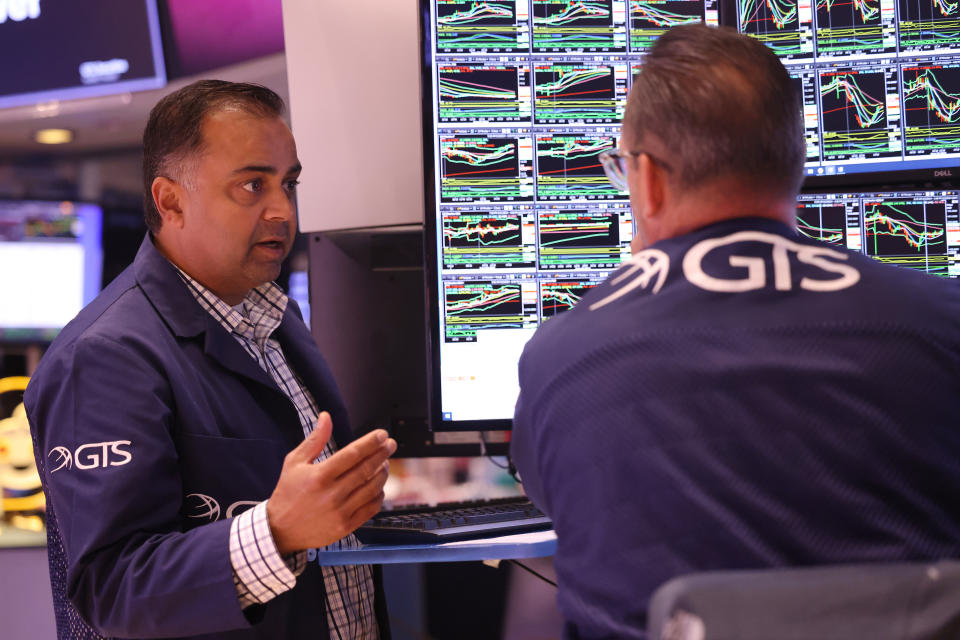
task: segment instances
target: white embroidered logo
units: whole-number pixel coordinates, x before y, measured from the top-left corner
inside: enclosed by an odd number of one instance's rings
[[[56,454],[60,457],[54,462],[60,465],[50,471],[51,474],[56,472],[63,468],[72,469],[72,453],[66,447],[60,446],[56,446],[48,453],[48,457],[52,456]]]
[[[208,495],[199,493],[189,493],[186,497],[190,511],[185,515],[189,518],[198,519],[205,519],[212,522],[218,520],[221,515],[221,507],[217,500]],[[250,507],[256,506],[260,502],[256,501],[241,500],[230,504],[225,513],[225,518],[231,518]]]
[[[226,517],[231,518],[238,514],[237,510],[245,511],[249,507],[255,506],[260,503],[257,501],[238,501],[231,504],[228,508],[226,512]]]
[[[132,461],[132,455],[121,447],[132,445],[130,440],[126,440],[86,444],[78,447],[72,455],[68,448],[61,446],[56,446],[48,453],[48,457],[55,455],[59,456],[54,463],[60,463],[55,469],[51,470],[51,474],[65,468],[70,469],[75,465],[77,469],[85,470],[89,469],[113,467],[126,465]]]
[[[651,291],[654,295],[660,290],[668,274],[670,265],[669,255],[658,249],[647,249],[637,253],[624,263],[623,272],[618,275],[611,280],[611,285],[617,285],[631,277],[635,276],[630,282],[601,300],[590,305],[589,310],[594,311],[624,296],[638,287],[647,288],[656,277]]]
[[[191,506],[192,513],[186,513],[187,517],[197,519],[206,519],[212,522],[219,519],[221,511],[219,504],[216,500],[207,495],[198,493],[191,493],[186,496],[187,499],[196,498]]]
[[[795,252],[800,262],[840,276],[828,279],[801,278],[799,284],[801,289],[817,292],[831,292],[846,289],[856,284],[860,278],[860,273],[855,267],[838,263],[833,260],[846,261],[848,257],[845,253],[824,247],[800,244],[774,234],[756,231],[741,231],[725,237],[703,240],[688,250],[682,262],[683,272],[687,280],[696,286],[708,291],[733,293],[761,289],[767,286],[766,259],[761,257],[733,255],[729,257],[729,266],[747,270],[744,277],[728,279],[711,276],[704,272],[702,264],[706,256],[717,248],[740,242],[756,242],[770,245],[773,268],[774,288],[780,291],[792,290],[792,282],[789,252]]]

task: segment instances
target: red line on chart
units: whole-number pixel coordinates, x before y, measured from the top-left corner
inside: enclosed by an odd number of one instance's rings
[[[539,172],[539,175],[544,175],[548,174],[574,171],[593,168],[604,166],[598,163],[598,164],[591,165],[566,169],[553,170],[547,171],[543,171]]]
[[[592,90],[590,91],[586,91],[570,93],[566,93],[556,94],[555,98],[556,97],[563,97],[568,96],[583,95],[587,94],[607,92],[607,90]]]
[[[450,177],[468,175],[479,174],[484,173],[504,171],[504,169],[493,169],[491,170],[485,170],[466,172],[454,173],[450,173],[444,174],[444,177]]]

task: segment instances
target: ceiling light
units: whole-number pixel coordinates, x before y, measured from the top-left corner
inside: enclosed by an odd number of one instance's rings
[[[73,141],[73,132],[68,129],[63,129],[51,128],[38,130],[35,134],[35,141],[42,144],[64,144]]]

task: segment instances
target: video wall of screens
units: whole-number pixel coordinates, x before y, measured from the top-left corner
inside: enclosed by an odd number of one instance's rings
[[[781,58],[803,95],[808,144],[807,175],[825,175],[939,167],[960,162],[960,3],[947,0],[614,0],[433,0],[430,4],[434,70],[440,87],[438,122],[445,124],[479,122],[542,125],[616,123],[622,115],[631,77],[641,68],[643,57],[661,33],[672,26],[694,22],[730,26],[763,42]]]
[[[605,177],[597,155],[617,146],[627,95],[649,49],[666,28],[685,23],[726,24],[759,39],[781,57],[803,98],[808,175],[817,176],[960,165],[960,1],[918,0],[586,0],[423,0],[425,97],[428,174],[433,176],[427,253],[435,279],[432,293],[434,430],[509,428],[518,389],[515,368],[523,347],[537,327],[570,307],[630,255],[632,221],[627,195],[614,190]],[[956,234],[947,232],[957,208],[943,205],[944,221],[932,214],[919,224],[931,226],[902,251],[897,243],[912,223],[884,205],[885,220],[838,226],[843,243],[860,238],[859,249],[881,260],[952,276]],[[833,228],[833,208],[816,214],[819,234]],[[869,209],[858,199],[858,216]]]

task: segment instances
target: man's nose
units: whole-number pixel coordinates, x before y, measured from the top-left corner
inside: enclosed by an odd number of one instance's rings
[[[270,198],[265,203],[264,219],[272,221],[278,221],[285,222],[295,218],[295,207],[293,199],[281,189],[274,192]]]

